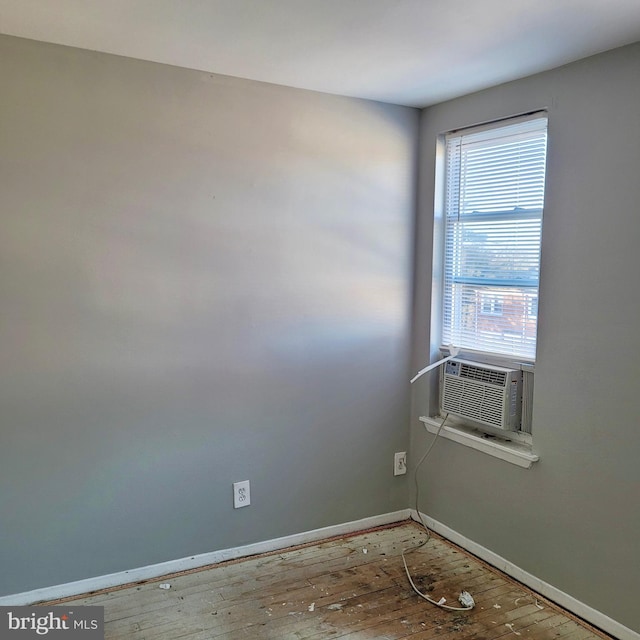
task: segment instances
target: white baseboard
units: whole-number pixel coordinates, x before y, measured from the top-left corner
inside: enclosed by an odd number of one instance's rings
[[[598,628],[620,640],[640,640],[640,634],[626,627],[599,611],[585,604],[550,584],[545,582],[495,553],[445,525],[422,513],[423,518],[428,527],[438,534],[456,544],[545,597]],[[417,513],[413,508],[410,515],[413,520],[420,521]]]
[[[145,580],[221,562],[273,551],[337,536],[344,535],[371,528],[410,519],[410,508],[389,513],[282,537],[266,541],[223,550],[206,553],[106,575],[38,589],[31,591],[0,597],[0,606],[20,606],[74,596]]]

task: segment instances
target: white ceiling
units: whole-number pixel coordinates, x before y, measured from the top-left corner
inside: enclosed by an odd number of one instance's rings
[[[424,106],[543,70],[625,44],[640,41],[640,0],[0,0],[0,32],[12,35],[284,85],[413,106]]]

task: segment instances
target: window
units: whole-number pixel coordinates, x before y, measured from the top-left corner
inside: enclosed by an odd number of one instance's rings
[[[541,113],[485,126],[457,131],[446,135],[444,214],[444,260],[442,291],[441,345],[452,344],[464,350],[531,361],[535,359],[537,325],[540,248],[545,181],[547,117]]]
[[[503,312],[503,305],[502,300],[498,295],[483,293],[481,300],[481,309],[480,313],[484,315],[501,316]]]

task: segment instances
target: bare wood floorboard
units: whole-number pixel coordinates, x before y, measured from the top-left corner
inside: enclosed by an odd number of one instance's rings
[[[449,605],[458,606],[457,598],[462,589],[471,592],[477,604],[473,611],[452,612],[440,609],[420,598],[409,587],[400,554],[426,538],[418,524],[408,522],[314,544],[221,564],[65,601],[78,605],[104,606],[106,640],[216,640],[231,639],[354,640],[374,639],[445,640],[594,640],[610,637],[581,623],[554,605],[433,534],[426,546],[405,556],[416,585],[436,600],[445,597]],[[160,583],[171,583],[169,591],[158,588]]]

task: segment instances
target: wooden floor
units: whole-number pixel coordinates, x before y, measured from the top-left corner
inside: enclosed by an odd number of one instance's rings
[[[424,532],[412,522],[351,536],[193,571],[71,601],[79,605],[104,605],[107,640],[206,640],[227,638],[312,639],[386,639],[491,640],[499,638],[518,640],[588,640],[609,637],[576,622],[553,605],[436,536],[421,550],[408,555],[408,563],[417,585],[437,600],[444,597],[454,606],[461,589],[472,593],[477,607],[470,612],[447,612],[430,604],[412,592],[402,568],[401,551],[424,538]],[[170,583],[168,591],[159,587]]]

